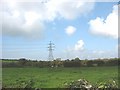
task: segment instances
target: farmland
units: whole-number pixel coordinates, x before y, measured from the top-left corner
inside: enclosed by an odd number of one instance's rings
[[[2,76],[3,82],[3,87],[8,88],[19,88],[17,87],[24,88],[28,83],[28,87],[29,86],[33,88],[54,88],[63,87],[64,89],[65,85],[63,84],[67,83],[71,82],[71,81],[85,78],[87,80],[91,83],[94,84],[101,82],[104,82],[109,80],[113,80],[117,81],[118,79],[118,67],[116,66],[107,66],[102,67],[72,67],[66,68],[68,67],[49,68],[36,68],[38,67],[32,68],[3,68]]]

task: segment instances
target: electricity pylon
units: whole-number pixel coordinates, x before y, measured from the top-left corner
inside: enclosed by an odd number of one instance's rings
[[[49,61],[53,61],[54,60],[53,53],[54,47],[55,47],[53,43],[50,41],[49,45],[48,43],[48,48],[49,54],[48,59]]]

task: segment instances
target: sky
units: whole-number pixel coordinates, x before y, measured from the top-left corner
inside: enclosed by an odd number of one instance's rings
[[[55,45],[53,53],[54,58],[70,59],[78,57],[81,59],[85,59],[108,58],[113,58],[118,57],[118,37],[119,39],[118,32],[118,3],[116,2],[98,2],[94,0],[91,1],[93,2],[87,2],[79,0],[75,1],[75,0],[35,0],[27,1],[29,0],[23,1],[17,0],[1,0],[2,9],[1,7],[0,10],[0,19],[2,26],[1,30],[2,32],[1,37],[2,35],[2,43],[1,41],[2,49],[2,54],[1,58],[8,59],[15,59],[24,58],[38,60],[48,60],[48,48],[47,48],[50,41]]]

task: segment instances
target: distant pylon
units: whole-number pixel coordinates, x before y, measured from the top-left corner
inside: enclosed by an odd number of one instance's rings
[[[54,47],[55,47],[53,43],[50,41],[49,45],[48,43],[48,48],[49,54],[48,59],[49,61],[53,61],[54,60],[53,53]]]

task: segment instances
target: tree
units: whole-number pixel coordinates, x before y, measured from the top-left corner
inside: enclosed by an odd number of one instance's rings
[[[28,59],[22,58],[19,59],[19,64],[23,66],[26,64],[27,60]]]
[[[80,59],[78,57],[74,59],[76,61],[80,61]]]

